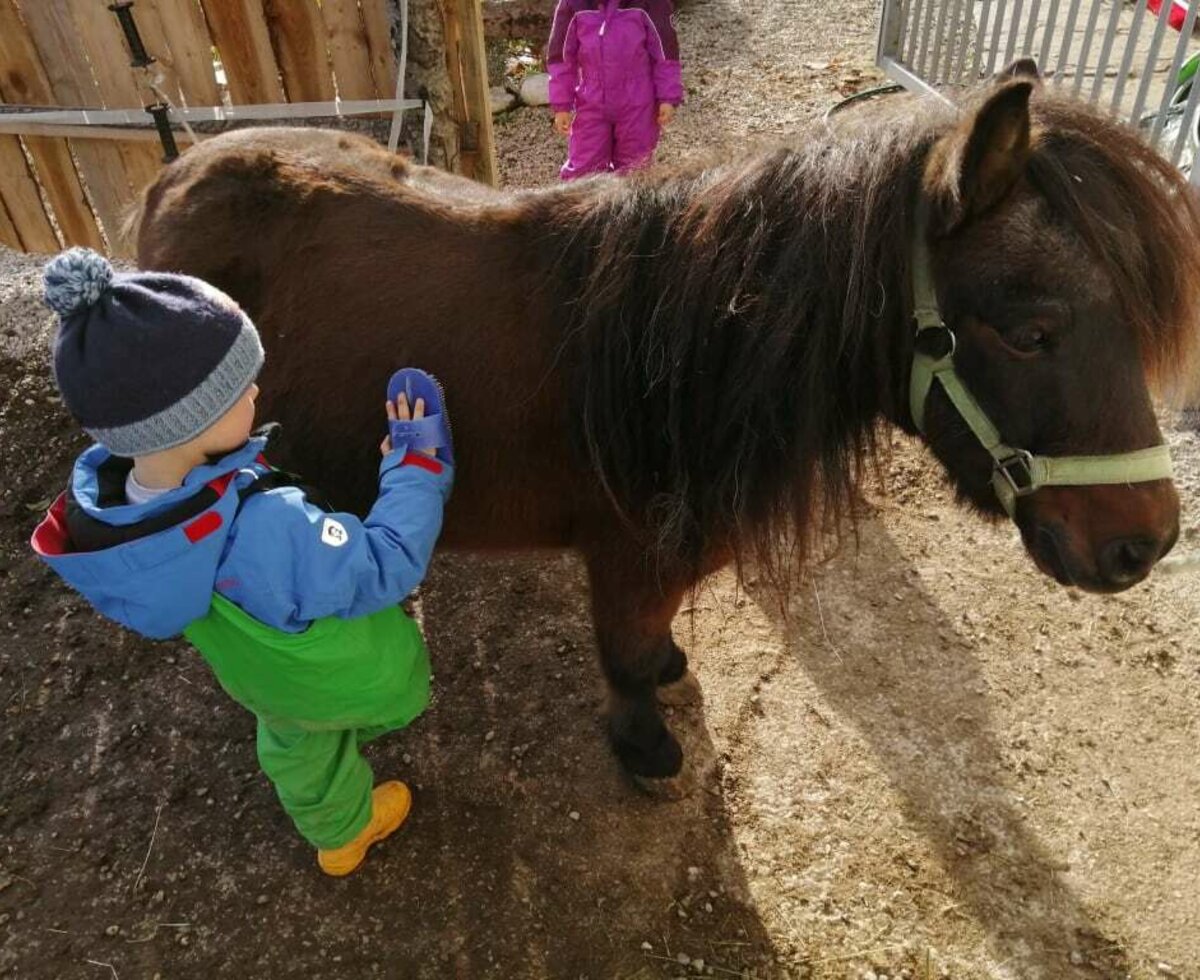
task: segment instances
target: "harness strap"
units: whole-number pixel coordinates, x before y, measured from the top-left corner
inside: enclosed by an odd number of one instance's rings
[[[1046,486],[1121,485],[1173,478],[1169,448],[1164,444],[1116,454],[1054,457],[1033,455],[1030,451],[1006,445],[993,422],[966,386],[953,365],[957,338],[941,316],[931,269],[931,257],[926,241],[929,207],[923,198],[918,206],[912,265],[913,305],[916,334],[910,384],[910,414],[920,433],[925,434],[925,411],[932,384],[939,383],[965,423],[993,460],[992,487],[1008,515],[1014,518],[1017,499]]]
[[[90,515],[77,502],[69,488],[66,494],[66,517],[67,533],[73,548],[80,552],[101,551],[152,535],[182,524],[191,541],[198,541],[218,525],[203,523],[205,514],[224,496],[237,471],[232,471],[210,481],[193,496],[166,510],[136,523],[125,525],[109,524]],[[237,491],[239,509],[250,496],[280,487],[293,486],[301,488],[309,500],[322,509],[327,509],[317,492],[286,471],[271,469]],[[257,461],[266,465],[265,459],[261,457]]]

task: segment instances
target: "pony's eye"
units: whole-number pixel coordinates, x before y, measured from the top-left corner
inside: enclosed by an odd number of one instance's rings
[[[1025,320],[1000,329],[999,333],[1005,344],[1015,352],[1026,355],[1034,355],[1051,350],[1054,345],[1054,333],[1049,324],[1041,320]]]

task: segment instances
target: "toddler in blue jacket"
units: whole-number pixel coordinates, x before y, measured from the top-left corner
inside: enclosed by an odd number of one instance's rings
[[[320,868],[332,875],[346,875],[360,865],[370,845],[393,833],[408,815],[411,797],[402,781],[376,785],[359,748],[367,741],[411,722],[428,704],[430,664],[419,630],[398,606],[427,573],[452,481],[453,467],[440,391],[427,374],[404,372],[405,391],[386,405],[392,434],[383,442],[377,501],[365,519],[324,509],[310,489],[265,462],[265,439],[252,435],[258,374],[265,358],[255,326],[231,298],[197,278],[161,273],[118,274],[101,255],[74,248],[50,261],[45,271],[45,302],[61,316],[54,349],[54,376],[68,409],[96,443],[78,458],[68,487],[32,536],[34,550],[102,613],[150,639],[184,635],[201,651],[224,689],[257,716],[257,757],[300,833],[317,848]]]

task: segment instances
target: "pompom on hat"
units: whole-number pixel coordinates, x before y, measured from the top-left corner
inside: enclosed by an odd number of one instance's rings
[[[53,351],[54,376],[67,408],[91,437],[119,456],[149,455],[188,442],[220,419],[234,405],[260,372],[265,356],[254,324],[228,295],[191,276],[154,272],[117,273],[106,258],[86,248],[73,248],[54,257],[44,269],[44,301],[60,318]]]

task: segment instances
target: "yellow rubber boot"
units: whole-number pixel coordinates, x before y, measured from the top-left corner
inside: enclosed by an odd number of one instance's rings
[[[372,815],[367,825],[353,840],[338,848],[318,851],[318,864],[325,873],[332,876],[345,876],[356,870],[364,860],[370,846],[388,837],[403,824],[411,808],[411,793],[406,785],[399,781],[389,781],[376,786],[372,793]]]

